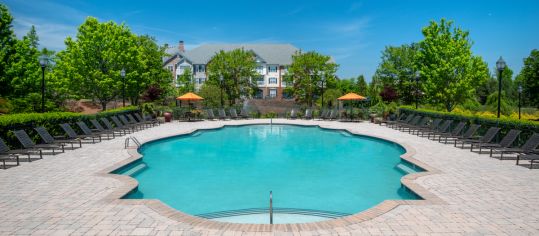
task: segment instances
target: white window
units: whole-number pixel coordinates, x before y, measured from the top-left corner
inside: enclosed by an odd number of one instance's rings
[[[268,71],[271,72],[277,72],[277,66],[268,66]]]
[[[257,73],[262,74],[263,74],[263,66],[259,66],[256,68],[257,72]]]
[[[204,83],[205,82],[205,78],[196,78],[195,81],[196,79],[196,83],[200,85]]]
[[[270,77],[269,80],[269,82],[267,83],[272,84],[277,84],[277,78],[273,77]]]
[[[168,65],[167,67],[169,71],[173,72],[173,65]]]
[[[269,92],[269,97],[274,98],[277,96],[277,89],[270,89]]]
[[[257,80],[257,85],[262,86],[266,83],[265,82],[264,77],[259,77]]]
[[[205,72],[205,66],[203,65],[198,65],[197,67],[196,65],[197,71],[198,72]]]

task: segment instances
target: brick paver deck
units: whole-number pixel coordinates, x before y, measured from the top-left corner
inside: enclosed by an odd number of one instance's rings
[[[123,149],[124,137],[96,144],[85,145],[80,149],[53,156],[47,156],[42,160],[22,164],[21,166],[0,171],[0,235],[22,234],[47,235],[443,235],[451,234],[494,235],[539,235],[539,170],[531,170],[514,165],[514,161],[501,161],[481,155],[384,127],[367,123],[352,123],[274,119],[273,123],[318,124],[323,127],[348,129],[352,132],[376,136],[396,141],[410,148],[412,157],[429,166],[434,171],[413,177],[407,176],[402,181],[426,197],[430,201],[418,201],[408,204],[385,202],[368,212],[361,213],[345,220],[316,224],[283,225],[272,227],[265,225],[245,225],[214,223],[184,215],[155,200],[119,200],[117,196],[133,187],[137,183],[131,177],[107,175],[102,172],[132,159],[133,149]],[[270,120],[250,120],[246,121],[211,121],[188,123],[170,123],[131,134],[143,142],[154,139],[192,131],[198,128],[208,128],[219,127],[225,124],[262,123]]]

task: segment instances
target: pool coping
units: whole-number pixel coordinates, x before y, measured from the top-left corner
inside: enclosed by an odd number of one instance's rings
[[[279,122],[275,123],[270,124],[281,125],[312,126],[330,130],[339,130],[348,132],[352,134],[376,138],[394,143],[404,148],[406,152],[400,156],[400,158],[423,169],[424,171],[406,175],[401,178],[401,183],[423,199],[413,200],[385,200],[378,204],[366,210],[347,216],[339,218],[316,222],[305,223],[269,224],[258,224],[236,223],[220,222],[199,217],[188,214],[173,208],[158,199],[123,199],[121,198],[138,187],[138,181],[130,176],[115,174],[111,172],[143,158],[136,147],[128,147],[126,150],[130,157],[98,172],[96,175],[115,179],[123,183],[107,196],[101,200],[112,204],[135,205],[144,205],[163,216],[176,221],[198,227],[213,229],[249,232],[264,232],[279,231],[294,232],[306,230],[311,230],[328,229],[350,225],[373,219],[386,213],[401,205],[442,205],[448,203],[415,182],[418,178],[443,172],[412,157],[417,153],[415,149],[409,145],[392,139],[375,135],[352,131],[345,128],[338,128],[322,125],[324,124],[307,124],[287,123]],[[189,130],[173,135],[150,139],[142,143],[143,144],[176,136],[188,135],[200,130],[210,130],[219,129],[229,126],[260,125],[266,125],[270,122],[261,121],[256,123],[234,124],[224,124],[211,128],[198,128]]]

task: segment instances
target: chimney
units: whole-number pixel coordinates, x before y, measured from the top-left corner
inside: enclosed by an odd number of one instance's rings
[[[183,39],[182,41],[181,39],[179,42],[178,48],[180,52],[185,52],[184,43]]]

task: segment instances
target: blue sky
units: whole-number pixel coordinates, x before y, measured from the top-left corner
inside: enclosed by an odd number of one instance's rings
[[[516,72],[520,71],[523,58],[527,57],[532,49],[539,48],[539,0],[519,1],[478,0],[474,1],[422,1],[418,0],[398,1],[262,1],[132,1],[72,0],[66,1],[32,0],[3,0],[15,17],[14,27],[18,37],[24,35],[32,25],[36,26],[42,46],[57,50],[64,48],[63,41],[67,35],[75,36],[77,28],[87,16],[93,16],[103,21],[125,22],[135,33],[153,35],[160,44],[168,43],[174,45],[180,40],[184,40],[188,49],[207,43],[290,43],[304,50],[314,50],[332,56],[340,66],[338,74],[342,78],[355,77],[362,73],[370,80],[380,62],[381,52],[386,45],[399,45],[422,40],[421,28],[427,25],[429,21],[444,18],[454,20],[456,25],[471,32],[474,53],[483,57],[492,70],[499,56],[503,56],[509,66]]]

